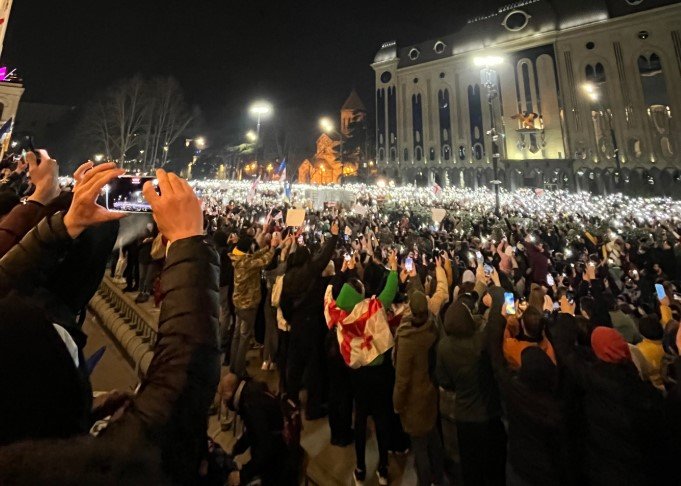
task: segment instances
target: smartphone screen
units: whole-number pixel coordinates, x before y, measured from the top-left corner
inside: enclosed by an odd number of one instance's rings
[[[124,175],[111,181],[103,188],[102,193],[105,199],[104,205],[107,209],[117,211],[138,213],[151,212],[151,207],[142,194],[142,188],[147,181],[154,181],[156,177],[150,176],[134,176]]]
[[[351,255],[348,253],[347,252],[344,256],[345,261],[350,261],[351,259]]]
[[[492,274],[493,272],[493,267],[487,264],[484,264],[483,270],[484,268],[484,274],[488,276]]]
[[[546,281],[549,286],[552,287],[555,285],[555,281],[552,275],[553,274],[547,274]]]
[[[478,261],[482,261],[483,260],[483,256],[481,252],[477,250],[475,254]]]
[[[510,292],[505,292],[504,295],[504,304],[507,316],[508,315],[514,315],[516,314],[515,305],[514,294]]]
[[[405,260],[405,269],[408,271],[406,272],[411,272],[413,269],[413,260],[411,257],[407,257]]]
[[[568,301],[571,305],[574,304],[574,300],[575,296],[574,297],[574,293],[575,292],[569,291],[566,293],[566,297]]]
[[[664,288],[662,284],[655,284],[656,293],[657,293],[658,300],[662,300],[666,297],[666,293]]]

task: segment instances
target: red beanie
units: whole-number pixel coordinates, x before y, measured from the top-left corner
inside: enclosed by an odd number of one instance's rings
[[[631,355],[628,345],[620,333],[611,328],[603,327],[596,327],[592,333],[591,338],[591,346],[597,358],[604,362],[617,364],[629,361],[631,361]]]

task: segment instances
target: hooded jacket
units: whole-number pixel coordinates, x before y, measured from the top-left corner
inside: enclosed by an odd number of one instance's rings
[[[252,309],[258,306],[262,298],[260,281],[261,271],[273,258],[275,251],[271,248],[265,248],[251,254],[242,252],[235,248],[230,255],[234,270],[234,280],[233,303],[236,309]]]
[[[395,411],[399,414],[404,429],[409,435],[418,437],[425,435],[433,429],[436,423],[438,406],[438,395],[430,375],[430,350],[436,341],[437,333],[431,314],[425,324],[418,327],[413,325],[411,312],[407,312],[402,318],[402,322],[396,331],[395,352],[395,384],[393,394],[393,403]]]
[[[455,416],[457,421],[468,422],[484,422],[501,415],[501,410],[498,392],[487,351],[486,340],[488,336],[463,302],[459,301],[451,305],[445,313],[444,324],[446,335],[439,341],[437,350],[436,375],[438,385],[455,393]]]

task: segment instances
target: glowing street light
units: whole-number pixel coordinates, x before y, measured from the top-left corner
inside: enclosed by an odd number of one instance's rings
[[[331,133],[335,131],[335,126],[332,120],[328,117],[324,117],[320,119],[320,126],[322,130],[326,133]]]
[[[504,58],[500,56],[489,55],[491,56],[478,56],[474,57],[473,61],[475,66],[480,67],[486,67],[488,68],[500,65],[504,62]]]
[[[104,159],[104,155],[102,154],[95,154],[94,157],[94,161],[96,162],[100,162]]]
[[[257,141],[258,137],[256,133],[252,130],[250,130],[246,133],[246,137],[249,142],[254,143]]]
[[[205,138],[202,136],[198,136],[194,141],[195,144],[198,149],[201,150],[205,148],[206,142]]]
[[[273,110],[272,106],[269,102],[265,101],[257,101],[250,106],[249,110],[251,114],[259,118],[263,118],[271,114]]]

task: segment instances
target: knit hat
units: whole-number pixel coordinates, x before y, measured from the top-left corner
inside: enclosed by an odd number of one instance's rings
[[[464,271],[462,278],[462,283],[470,282],[475,283],[476,279],[475,275],[472,271],[468,269]]]
[[[249,253],[253,244],[253,238],[250,238],[252,237],[246,235],[242,235],[239,239],[236,246],[236,249],[243,253]]]
[[[662,340],[664,334],[664,330],[661,324],[660,324],[658,316],[654,314],[650,314],[652,315],[647,315],[641,318],[639,322],[639,330],[641,334],[644,338],[656,341]]]
[[[551,391],[555,389],[558,379],[558,372],[557,368],[546,353],[542,349],[537,346],[528,346],[521,352],[521,366],[518,375],[519,379],[530,388],[537,391]]]
[[[412,323],[417,326],[421,325],[427,321],[429,316],[428,301],[426,296],[423,292],[415,291],[410,295],[409,302],[409,306],[413,316]]]
[[[618,364],[631,361],[631,354],[628,345],[620,333],[611,328],[599,326],[595,328],[591,335],[591,346],[597,358],[602,361],[614,364]]]

